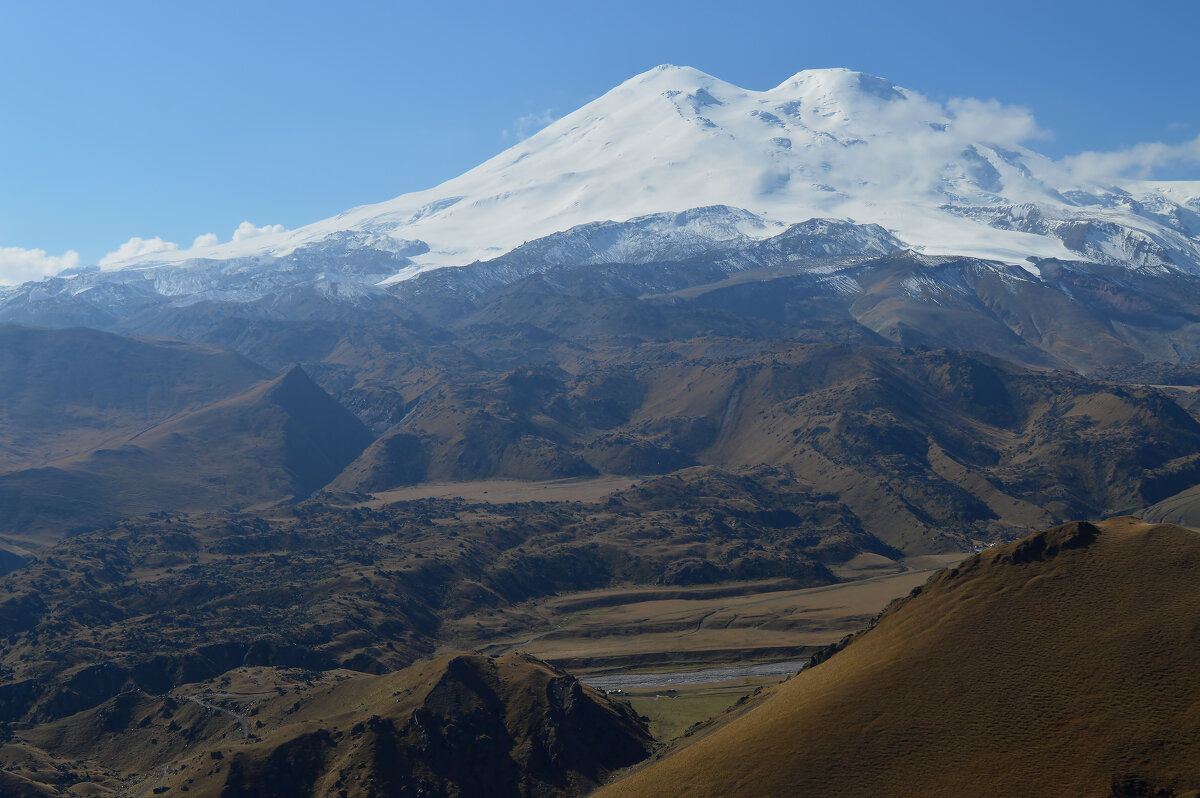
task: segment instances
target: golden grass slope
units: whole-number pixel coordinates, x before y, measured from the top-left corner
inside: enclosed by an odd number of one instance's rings
[[[1120,517],[1097,525],[1073,522],[984,552],[941,574],[884,613],[876,625],[831,658],[787,682],[768,701],[701,740],[609,787],[603,796],[752,796],[785,795],[958,796],[970,795],[1077,796],[1194,794],[1200,787],[1200,599],[1196,580],[1200,562],[1200,532]]]

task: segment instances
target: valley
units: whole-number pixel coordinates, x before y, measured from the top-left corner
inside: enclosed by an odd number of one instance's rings
[[[93,429],[97,412],[84,401],[41,420],[59,390],[26,379],[6,382],[6,408],[25,408],[0,430],[29,452],[0,473],[0,543],[8,552],[0,585],[0,717],[8,742],[0,752],[13,794],[238,793],[298,754],[322,763],[297,789],[373,796],[395,775],[344,735],[361,721],[306,714],[324,688],[402,673],[471,650],[486,658],[528,657],[610,693],[588,693],[629,718],[641,752],[687,745],[737,721],[776,694],[780,682],[964,556],[1051,523],[1185,503],[1200,480],[1200,430],[1186,362],[1069,370],[1056,358],[1112,363],[1104,336],[1089,350],[1063,349],[1060,337],[1026,338],[978,352],[946,346],[966,328],[962,308],[947,328],[944,302],[903,293],[891,299],[899,341],[868,327],[831,296],[818,312],[775,311],[758,298],[701,299],[763,286],[760,274],[730,281],[720,270],[675,296],[676,264],[640,266],[636,284],[597,288],[592,270],[522,278],[463,300],[456,310],[409,301],[406,322],[377,326],[393,300],[369,301],[356,320],[332,314],[317,323],[239,319],[242,307],[214,308],[191,344],[76,330],[9,329],[8,369],[24,368],[44,350],[96,362],[112,350],[151,369],[169,403],[145,404],[145,378],[127,366],[86,376],[90,396],[104,396],[105,437],[71,436],[76,452],[56,449],[69,422]],[[235,367],[232,382],[209,381],[208,394],[153,364],[163,348]],[[276,351],[316,356],[291,365],[247,366],[249,354]],[[425,777],[447,789],[467,776],[450,766]],[[392,746],[411,731],[392,725],[371,746]],[[439,705],[443,724],[469,723],[454,703]],[[362,762],[364,781],[350,781],[339,762]],[[774,273],[802,274],[812,265],[801,258]],[[546,710],[530,721],[543,730],[559,710]],[[888,271],[897,261],[866,259],[867,268]],[[593,787],[611,771],[589,770]],[[973,305],[986,326],[997,318]]]
[[[338,507],[298,505],[286,518],[243,520],[236,534],[225,517],[168,515],[72,538],[5,580],[3,671],[8,678],[0,703],[10,743],[0,750],[15,777],[46,786],[92,784],[96,790],[144,794],[168,784],[189,784],[194,792],[214,776],[227,787],[234,773],[219,766],[198,771],[189,751],[195,746],[262,747],[292,727],[291,715],[319,690],[366,673],[409,672],[403,665],[472,648],[494,657],[533,656],[566,669],[587,685],[632,674],[640,683],[609,697],[631,705],[663,743],[743,702],[800,666],[753,669],[756,663],[797,662],[858,629],[889,601],[961,555],[925,556],[898,562],[876,554],[858,555],[831,575],[816,569],[807,579],[831,585],[804,589],[801,577],[669,587],[650,584],[535,597],[560,588],[564,562],[574,569],[573,584],[610,580],[613,566],[593,561],[590,577],[577,550],[546,546],[546,538],[496,540],[483,531],[511,512],[533,528],[553,520],[553,538],[570,513],[596,513],[603,504],[543,505],[534,516],[524,504],[469,504],[459,498]],[[86,716],[104,729],[99,746],[72,735]],[[512,562],[501,568],[481,566],[481,553],[500,545]],[[519,553],[524,547],[547,550],[544,556]],[[679,671],[701,675],[677,684]],[[573,534],[571,542],[586,550],[589,543]]]
[[[676,667],[800,659],[862,627],[894,598],[925,582],[933,572],[959,561],[963,554],[922,557],[919,564],[898,564],[878,555],[860,555],[859,559],[870,559],[873,567],[840,574],[844,580],[828,586],[790,589],[791,583],[779,580],[721,584],[717,587],[616,589],[578,592],[537,602],[527,611],[538,620],[523,624],[529,631],[514,639],[493,638],[487,616],[469,615],[446,628],[453,645],[493,653],[518,648],[579,673],[582,678],[603,678],[613,672]]]
[[[1195,618],[1186,608],[1197,601],[1192,585],[1200,537],[1195,530],[1120,518],[1094,525],[1080,522],[1058,527],[980,553],[943,572],[883,613],[876,623],[722,727],[601,791],[599,795],[723,795],[742,791],[748,777],[761,792],[796,791],[806,794],[973,795],[996,788],[1019,794],[1194,795],[1196,762],[1194,692],[1189,665],[1197,657]],[[1139,576],[1154,582],[1156,590],[1146,591]]]

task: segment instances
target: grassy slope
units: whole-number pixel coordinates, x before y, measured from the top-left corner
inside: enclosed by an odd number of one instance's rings
[[[826,662],[789,681],[770,701],[698,742],[612,786],[604,795],[1081,795],[1106,795],[1117,786],[1181,791],[1200,787],[1200,595],[1194,583],[1200,560],[1200,533],[1173,526],[1153,526],[1125,518],[1102,523],[1097,539],[1085,546],[1091,527],[1072,524],[987,551],[936,578],[917,595],[894,606],[877,625]]]

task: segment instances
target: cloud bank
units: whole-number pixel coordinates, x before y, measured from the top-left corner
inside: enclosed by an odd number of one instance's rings
[[[136,236],[131,238],[115,250],[108,253],[100,259],[98,265],[103,268],[131,259],[160,252],[174,251],[180,249],[177,243],[166,241],[160,237],[145,239]]]
[[[59,256],[49,255],[44,249],[25,249],[18,247],[0,247],[0,284],[10,285],[39,280],[45,277],[55,275],[65,270],[79,268],[80,256],[78,252],[70,250]]]
[[[102,268],[117,267],[130,260],[152,255],[170,252],[188,251],[192,249],[212,247],[221,243],[218,235],[214,233],[206,233],[195,237],[189,249],[185,251],[178,243],[165,240],[161,237],[145,238],[135,236],[101,258],[97,264]],[[235,242],[273,233],[284,232],[286,228],[280,224],[259,226],[244,220],[234,231],[230,240]],[[74,255],[78,259],[77,253],[67,253]]]
[[[1066,172],[1077,180],[1105,184],[1131,178],[1144,179],[1150,177],[1155,169],[1171,165],[1200,163],[1200,135],[1189,141],[1175,145],[1158,142],[1141,143],[1127,149],[1113,152],[1086,152],[1064,158],[1061,163]]]
[[[240,241],[268,234],[284,232],[284,226],[279,224],[257,227],[252,223],[248,221],[243,221],[234,232],[232,238],[233,241]]]
[[[896,200],[938,193],[946,181],[962,176],[962,164],[981,161],[979,154],[971,155],[974,145],[981,144],[1001,150],[1021,151],[1027,142],[1046,137],[1029,108],[1001,104],[997,101],[961,98],[942,103],[912,91],[881,101],[852,94],[845,103],[831,102],[816,118],[805,116],[804,123],[818,133],[802,161],[806,173],[800,182],[850,188],[855,195],[878,200]],[[838,199],[831,195],[826,208],[836,212]]]

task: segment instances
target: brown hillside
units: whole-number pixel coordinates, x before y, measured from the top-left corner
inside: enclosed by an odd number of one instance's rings
[[[370,442],[371,435],[362,424],[311,381],[303,371],[297,367],[279,378],[261,383],[240,394],[173,417],[107,447],[45,467],[0,474],[0,532],[32,545],[44,544],[68,534],[98,527],[124,517],[165,510],[233,508],[306,496],[341,472]]]
[[[863,525],[891,546],[911,554],[965,549],[974,540],[1011,539],[1027,530],[1075,517],[1112,515],[1156,501],[1200,481],[1200,423],[1158,390],[1117,385],[1070,374],[1018,368],[988,357],[957,352],[786,342],[771,344],[698,339],[626,348],[600,369],[518,368],[496,377],[483,372],[438,385],[331,485],[340,491],[376,491],[424,481],[447,482],[500,478],[534,480],[576,477],[597,473],[640,475],[669,473],[699,464],[747,473],[763,466],[784,470],[801,489],[836,497]]]
[[[704,738],[603,791],[604,796],[863,795],[886,796],[1039,795],[1190,795],[1200,788],[1200,600],[1194,581],[1200,562],[1200,532],[1123,517],[1095,525],[1073,522],[985,552],[940,575],[886,612],[875,626],[823,663],[788,681],[764,704]]]
[[[184,793],[197,798],[243,796],[274,798],[450,795],[501,798],[573,796],[590,791],[611,772],[645,759],[656,745],[632,710],[525,653],[494,657],[459,653],[378,677],[338,670],[322,674],[261,668],[239,669],[209,684],[189,684],[164,696],[128,691],[91,710],[22,734],[25,741],[0,747],[0,760],[12,763],[11,783],[31,782],[29,790],[59,782],[87,780],[92,794],[133,796]],[[70,765],[46,768],[51,760]]]
[[[1171,523],[1196,527],[1200,527],[1200,486],[1193,486],[1160,501],[1138,513],[1141,518],[1150,523]]]

